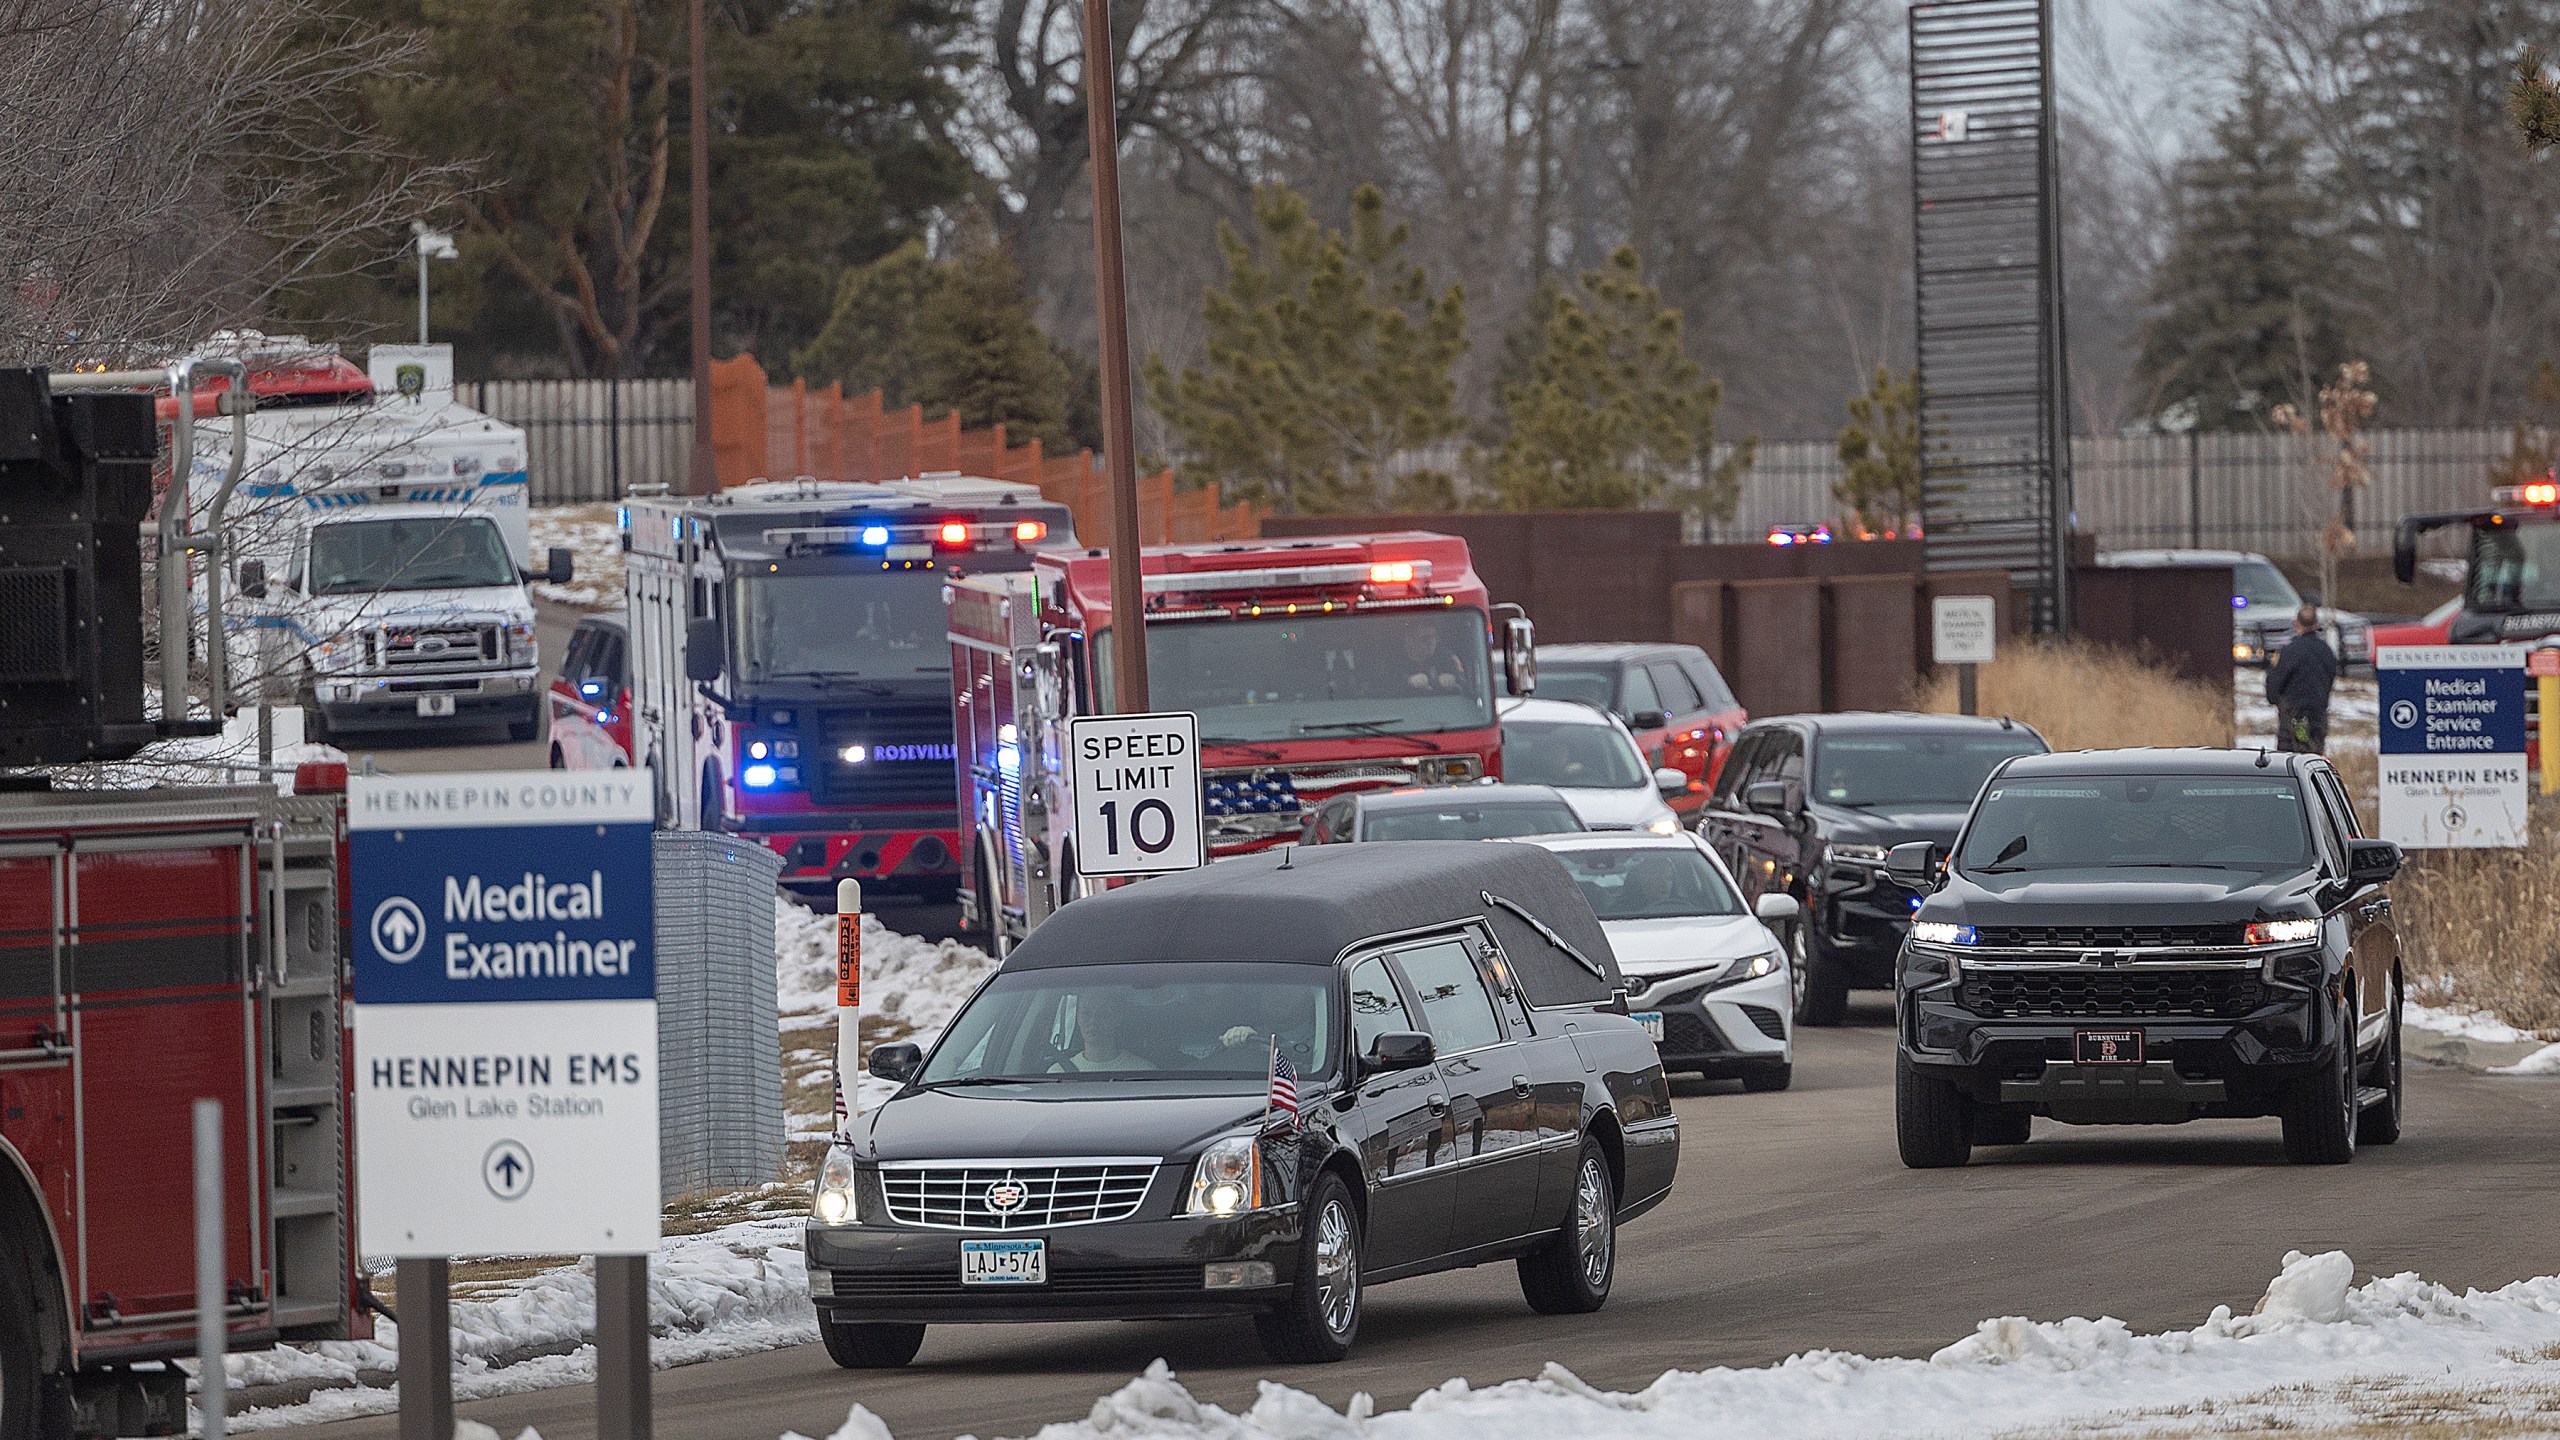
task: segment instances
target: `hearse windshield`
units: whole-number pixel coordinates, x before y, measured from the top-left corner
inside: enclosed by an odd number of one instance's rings
[[[2464,598],[2469,609],[2487,612],[2516,612],[2560,609],[2560,524],[2526,522],[2495,526],[2474,526],[2470,572]]]
[[[1984,794],[1959,851],[1958,869],[1978,876],[2041,870],[2124,867],[2237,869],[2269,872],[2308,869],[2312,856],[2299,783],[2289,776],[2052,776],[2005,779]]]
[[[1218,962],[1195,964],[1125,962],[998,972],[955,1019],[917,1082],[924,1087],[1105,1081],[1238,1093],[1261,1091],[1272,1069],[1273,1036],[1302,1080],[1322,1079],[1335,1067],[1336,999],[1330,966]]]
[[[1484,614],[1476,609],[1450,608],[1235,620],[1152,622],[1146,630],[1151,701],[1157,710],[1196,712],[1203,743],[1392,735],[1489,728],[1493,725]],[[1111,649],[1106,628],[1093,645],[1099,693],[1112,694]]]
[[[940,574],[922,573],[838,573],[757,575],[741,578],[735,585],[740,672],[747,681],[797,677],[895,679],[948,674],[950,660]]]

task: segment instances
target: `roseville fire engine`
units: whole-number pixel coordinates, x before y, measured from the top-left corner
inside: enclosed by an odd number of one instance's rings
[[[1030,487],[950,474],[888,483],[757,482],[705,497],[634,500],[624,508],[630,671],[638,753],[655,774],[662,819],[679,827],[750,834],[784,857],[783,885],[826,903],[842,877],[947,899],[961,873],[942,585],[960,573],[1022,571],[1043,546],[1073,543],[1072,515]]]
[[[1471,782],[1500,774],[1496,684],[1525,695],[1534,681],[1531,624],[1512,607],[1492,607],[1461,538],[1410,533],[1175,546],[1147,549],[1142,562],[1151,707],[1197,714],[1202,752],[1204,825],[1212,858],[1269,848],[1298,838],[1305,809],[1345,790]],[[948,586],[953,721],[962,753],[961,803],[969,825],[963,921],[1018,936],[1079,892],[1064,741],[1069,717],[1105,713],[1113,690],[1109,561],[1100,550],[1043,553],[1027,572],[967,577]]]

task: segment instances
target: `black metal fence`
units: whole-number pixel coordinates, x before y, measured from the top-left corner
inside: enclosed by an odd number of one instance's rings
[[[663,485],[680,490],[689,465],[692,442],[692,386],[686,378],[631,380],[519,380],[458,383],[457,400],[527,431],[530,500],[538,505],[617,499],[639,485]]]

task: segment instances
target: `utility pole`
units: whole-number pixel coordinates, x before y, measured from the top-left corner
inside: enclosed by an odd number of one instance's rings
[[[690,256],[690,362],[693,396],[693,441],[687,489],[690,494],[709,494],[717,489],[716,456],[712,440],[710,266],[708,158],[709,88],[704,0],[689,0]]]
[[[1092,192],[1093,229],[1100,350],[1100,393],[1109,489],[1112,499],[1111,571],[1113,710],[1125,714],[1145,713],[1150,709],[1145,641],[1132,395],[1117,159],[1116,68],[1108,0],[1086,0],[1083,9],[1084,71]]]

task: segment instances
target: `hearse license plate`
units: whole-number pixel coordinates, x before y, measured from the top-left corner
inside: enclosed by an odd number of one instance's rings
[[[449,694],[423,694],[417,697],[417,712],[421,717],[450,716],[455,714],[455,696]]]
[[[2075,1032],[2075,1062],[2082,1065],[2137,1065],[2144,1062],[2144,1032],[2140,1030],[2080,1030]]]
[[[1658,1043],[1664,1039],[1665,1033],[1664,1018],[1662,1012],[1634,1012],[1631,1017],[1642,1027],[1649,1038]]]
[[[961,1280],[964,1285],[1040,1285],[1046,1282],[1045,1239],[1017,1240],[965,1240],[961,1242]]]

